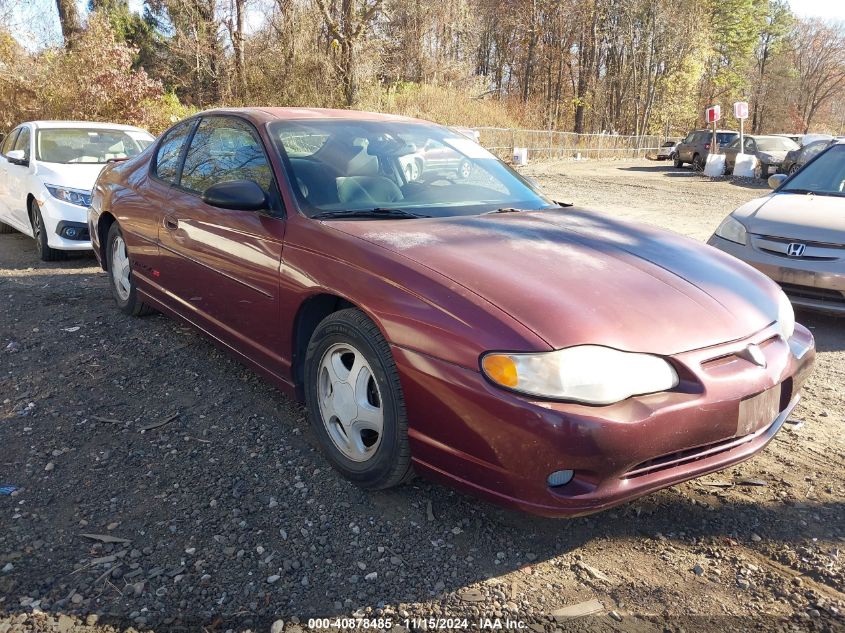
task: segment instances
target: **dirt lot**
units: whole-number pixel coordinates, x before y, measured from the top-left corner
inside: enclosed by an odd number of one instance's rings
[[[671,631],[720,630],[845,630],[845,455],[843,389],[845,382],[845,321],[809,314],[798,315],[817,335],[818,363],[793,420],[763,453],[738,467],[652,495],[609,512],[575,520],[545,520],[506,511],[419,479],[394,492],[364,493],[337,477],[320,456],[300,409],[190,329],[165,317],[128,318],[114,310],[106,279],[89,256],[49,265],[38,262],[32,242],[20,235],[2,235],[0,249],[0,485],[17,485],[17,492],[0,499],[0,631],[208,630],[307,630],[310,616],[380,616],[406,627],[405,618],[467,617],[469,628],[478,628],[478,616],[509,618],[533,630]],[[727,212],[765,190],[761,184],[707,178],[643,161],[539,165],[526,170],[559,198],[705,239]],[[602,603],[599,614],[574,621],[552,617],[556,610],[594,599]]]

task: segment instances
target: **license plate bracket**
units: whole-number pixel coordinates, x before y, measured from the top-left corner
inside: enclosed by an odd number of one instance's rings
[[[736,436],[740,437],[754,432],[772,423],[780,412],[781,383],[770,389],[740,401]]]

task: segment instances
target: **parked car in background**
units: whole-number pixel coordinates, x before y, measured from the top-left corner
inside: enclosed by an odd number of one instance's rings
[[[690,132],[685,139],[678,144],[674,161],[674,167],[679,168],[688,163],[692,165],[695,170],[703,170],[710,152],[713,135],[712,130],[703,129]],[[716,130],[717,152],[732,142],[739,136],[738,132],[726,130]]]
[[[674,160],[677,152],[677,147],[680,142],[674,141],[666,141],[658,149],[656,155],[657,160]]]
[[[19,231],[34,238],[39,256],[44,261],[57,260],[66,251],[90,250],[91,246],[87,223],[87,211],[93,185],[103,166],[111,161],[123,160],[139,154],[155,140],[147,131],[138,128],[119,124],[66,121],[35,121],[21,124],[4,138],[0,153],[0,233]]]
[[[456,177],[462,179],[468,179],[472,172],[472,164],[461,154],[448,145],[429,142],[424,146],[410,153],[399,158],[406,181],[411,182],[418,180],[425,174],[432,175],[437,174]],[[449,127],[448,129],[460,137],[464,137],[474,143],[478,143],[479,133],[471,128]]]
[[[721,223],[708,243],[748,263],[778,282],[796,306],[845,315],[845,143],[839,142],[824,150],[792,176],[774,175],[769,178],[769,183],[778,187],[767,196],[753,200],[738,208]]]
[[[345,477],[367,489],[397,486],[418,472],[504,504],[545,515],[570,516],[595,512],[658,489],[742,462],[770,442],[796,405],[815,356],[812,334],[796,323],[788,299],[773,282],[747,266],[689,238],[553,203],[521,176],[471,140],[432,123],[371,113],[298,108],[254,108],[205,111],[175,125],[141,156],[106,167],[96,184],[88,218],[95,252],[108,275],[115,303],[123,313],[138,315],[155,308],[192,323],[290,395],[304,399],[313,433],[328,461]],[[425,175],[409,183],[403,176],[400,158],[418,147],[448,147],[471,164],[471,181]]]
[[[780,173],[791,175],[798,171],[801,167],[822,151],[837,141],[834,139],[826,139],[824,140],[817,140],[792,150],[787,153],[781,165]]]
[[[740,138],[736,139],[725,148],[726,173],[732,173],[736,162],[736,157],[739,153],[755,156],[758,161],[753,175],[757,178],[765,178],[779,170],[788,152],[800,149],[797,143],[784,136],[768,135],[745,135],[742,141],[742,145],[740,149]]]
[[[791,140],[797,144],[801,146],[803,136],[802,134],[786,133],[776,133],[770,135],[773,136],[784,137]]]

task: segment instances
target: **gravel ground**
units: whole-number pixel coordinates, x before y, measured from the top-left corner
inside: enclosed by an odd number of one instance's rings
[[[301,409],[185,326],[160,316],[138,319],[123,316],[113,306],[105,276],[89,256],[49,265],[37,261],[32,242],[18,234],[0,235],[0,484],[18,488],[0,499],[0,631],[172,631],[302,631],[313,616],[385,618],[410,630],[425,628],[412,618],[465,617],[468,628],[507,626],[533,630],[845,630],[845,507],[842,387],[845,382],[845,330],[841,320],[810,314],[798,314],[817,336],[819,359],[795,418],[764,452],[738,467],[657,493],[603,514],[572,520],[547,520],[506,511],[419,479],[397,490],[366,494],[337,477],[320,456]],[[706,239],[726,212],[765,191],[762,184],[727,179],[711,180],[684,170],[643,161],[542,164],[526,169],[556,197]],[[571,621],[560,610],[575,605],[598,614]]]

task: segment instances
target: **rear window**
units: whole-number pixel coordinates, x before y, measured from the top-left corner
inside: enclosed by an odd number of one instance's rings
[[[796,149],[799,147],[795,142],[788,138],[784,137],[758,137],[756,141],[759,149],[765,151],[788,151]]]
[[[738,138],[738,133],[727,133],[721,132],[723,133],[717,133],[717,142],[721,145],[725,145],[730,143],[734,140]]]

